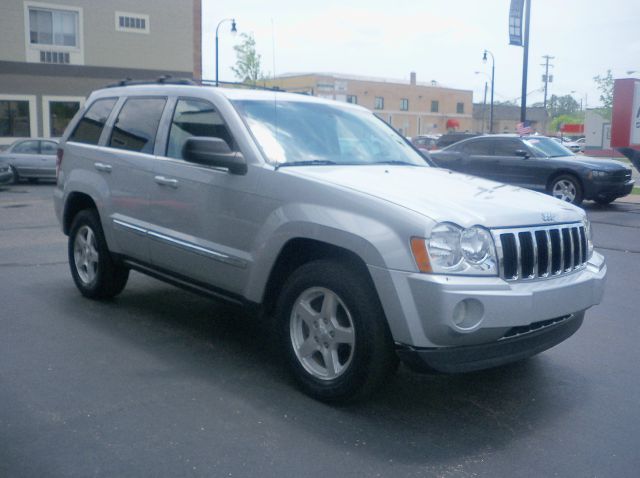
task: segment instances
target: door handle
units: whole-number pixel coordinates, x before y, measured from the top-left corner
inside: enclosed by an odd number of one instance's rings
[[[97,162],[95,164],[94,162],[94,167],[99,171],[103,172],[110,173],[112,169],[112,166],[108,164]]]
[[[172,188],[177,188],[178,186],[178,180],[164,177],[165,176],[155,176],[154,179],[155,182],[160,185],[174,187]]]

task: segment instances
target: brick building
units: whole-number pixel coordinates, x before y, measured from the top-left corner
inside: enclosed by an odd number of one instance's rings
[[[406,136],[415,136],[421,134],[443,133],[454,126],[457,131],[472,131],[472,91],[443,87],[436,82],[424,83],[417,82],[415,73],[411,73],[409,81],[391,80],[330,73],[283,74],[266,82],[265,86],[276,86],[285,90],[310,94],[315,96],[359,104],[369,109]]]

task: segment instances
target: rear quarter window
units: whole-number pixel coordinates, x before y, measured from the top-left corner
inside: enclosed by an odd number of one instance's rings
[[[86,144],[97,145],[99,141],[103,128],[117,100],[116,98],[107,98],[95,101],[87,110],[69,138],[69,141],[72,141]]]

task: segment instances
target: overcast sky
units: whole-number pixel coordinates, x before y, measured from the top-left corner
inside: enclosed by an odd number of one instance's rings
[[[215,28],[219,21],[230,16],[236,19],[239,32],[254,33],[258,53],[262,55],[262,69],[267,75],[297,72],[329,72],[408,80],[410,71],[416,71],[419,82],[435,80],[443,85],[474,91],[474,102],[481,102],[486,77],[476,71],[490,73],[490,61],[483,65],[482,54],[485,48],[493,52],[496,61],[495,98],[499,101],[520,99],[521,89],[523,48],[508,45],[508,20],[509,0],[315,0],[237,0],[226,2],[218,0],[203,0],[203,66],[205,78],[214,78],[215,50]],[[630,76],[628,70],[639,70],[631,76],[640,77],[640,0],[532,0],[532,8],[529,59],[528,104],[542,100],[542,55],[555,56],[549,94],[572,94],[578,102],[582,98],[591,107],[601,103],[592,77],[611,69],[615,78]],[[230,68],[236,59],[233,47],[240,37],[230,35],[230,22],[220,26],[220,80],[236,81]]]

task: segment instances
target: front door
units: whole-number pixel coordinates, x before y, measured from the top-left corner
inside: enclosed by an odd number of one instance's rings
[[[256,230],[258,221],[252,221],[251,216],[260,210],[258,197],[254,195],[256,174],[234,175],[224,169],[214,168],[185,161],[182,156],[182,149],[188,137],[197,136],[216,137],[224,139],[232,149],[237,149],[237,145],[215,106],[207,100],[194,98],[179,98],[176,102],[168,132],[166,156],[156,162],[151,195],[151,201],[154,227],[150,232],[149,244],[152,263],[162,270],[235,293],[240,294],[245,283],[250,260],[249,253]]]
[[[502,182],[529,188],[534,185],[535,166],[538,161],[538,159],[520,139],[514,138],[495,138],[494,154],[497,161],[498,167],[501,172]],[[522,154],[527,152],[527,157]]]

